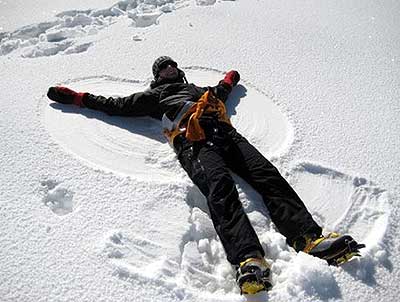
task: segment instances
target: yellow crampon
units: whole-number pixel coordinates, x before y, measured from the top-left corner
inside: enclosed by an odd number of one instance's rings
[[[341,265],[349,261],[354,257],[357,256],[361,256],[361,254],[357,252],[350,252],[336,259],[335,260],[335,265]]]
[[[257,282],[253,281],[254,282],[244,282],[242,286],[241,285],[241,290],[242,294],[247,294],[252,295],[264,290],[266,290],[264,284],[261,284]]]
[[[349,261],[356,256],[361,256],[358,250],[366,246],[363,244],[358,244],[351,236],[347,235],[341,235],[337,233],[332,232],[327,235],[313,240],[313,238],[305,237],[306,245],[303,252],[307,253],[325,260],[331,265],[340,265],[345,263]],[[341,243],[342,244],[341,248],[335,251],[334,249],[327,248],[326,255],[322,251],[318,251],[319,245],[326,240],[335,238],[338,240],[342,240]]]
[[[321,237],[315,240],[313,240],[310,238],[305,238],[306,240],[306,246],[303,251],[303,252],[308,253],[315,247],[323,241],[329,238],[336,238],[340,236],[338,233],[331,232],[326,236]]]
[[[237,281],[241,291],[241,294],[245,294],[252,295],[257,293],[261,291],[268,291],[272,286],[270,276],[270,265],[266,262],[264,258],[249,258],[244,261],[240,263],[237,275]]]

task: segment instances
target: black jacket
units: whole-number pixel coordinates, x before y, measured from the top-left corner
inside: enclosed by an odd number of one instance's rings
[[[92,94],[88,94],[84,97],[83,102],[85,106],[92,109],[99,110],[111,115],[132,116],[149,116],[161,120],[164,113],[169,119],[173,120],[178,112],[188,101],[197,102],[202,95],[210,88],[215,95],[224,102],[225,102],[232,89],[231,86],[226,84],[221,81],[219,84],[213,87],[199,87],[193,84],[183,83],[168,83],[160,85],[142,92],[135,93],[129,96],[116,98],[111,97],[97,96]]]

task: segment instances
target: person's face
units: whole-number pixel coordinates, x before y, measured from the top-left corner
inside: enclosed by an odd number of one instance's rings
[[[162,65],[161,68],[159,72],[159,77],[165,79],[176,79],[178,76],[178,69],[174,65],[170,63],[166,63],[163,67]]]

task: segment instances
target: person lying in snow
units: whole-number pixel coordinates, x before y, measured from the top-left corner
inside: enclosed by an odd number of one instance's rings
[[[327,260],[329,264],[337,265],[347,261],[358,253],[358,249],[365,246],[358,243],[350,236],[333,233],[323,236],[321,227],[316,223],[297,194],[274,166],[232,126],[226,112],[225,103],[230,93],[241,77],[237,71],[229,71],[217,85],[212,87],[200,87],[188,83],[184,73],[173,59],[167,56],[160,56],[151,67],[154,77],[149,90],[118,98],[98,96],[85,92],[77,92],[62,86],[50,87],[47,96],[54,101],[99,110],[111,115],[132,116],[147,116],[162,120],[163,130],[165,135],[175,151],[180,164],[207,199],[209,210],[215,229],[226,252],[228,261],[237,268],[236,280],[243,294],[253,294],[262,290],[268,290],[271,286],[270,266],[264,259],[265,253],[253,228],[242,206],[230,171],[234,172],[251,185],[261,196],[278,231],[286,237],[288,244],[296,250]]]

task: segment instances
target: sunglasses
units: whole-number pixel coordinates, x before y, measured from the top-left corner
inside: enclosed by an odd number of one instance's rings
[[[177,63],[170,61],[167,61],[163,62],[161,65],[160,63],[159,69],[160,71],[168,67],[168,65],[172,65],[170,66],[177,68]]]

